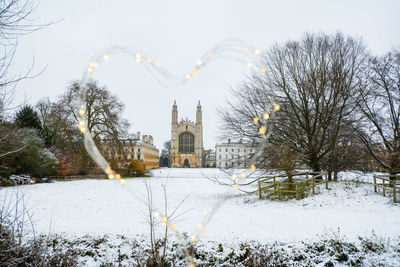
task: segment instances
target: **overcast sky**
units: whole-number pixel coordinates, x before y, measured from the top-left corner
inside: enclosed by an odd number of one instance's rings
[[[266,49],[276,42],[299,39],[305,31],[334,33],[338,30],[348,35],[362,37],[370,50],[378,55],[400,45],[400,1],[372,0],[307,0],[245,1],[223,0],[180,1],[86,0],[40,0],[35,15],[39,22],[61,21],[20,39],[13,70],[18,73],[26,70],[34,58],[36,71],[47,68],[39,77],[21,82],[17,87],[16,102],[20,103],[27,99],[29,103],[36,104],[42,97],[48,97],[53,101],[64,92],[67,86],[72,80],[80,78],[92,56],[107,47],[114,45],[132,46],[139,49],[148,56],[159,59],[161,63],[173,73],[184,74],[191,70],[199,56],[221,41],[232,38],[238,38],[261,49]],[[131,133],[140,132],[153,135],[156,146],[161,150],[163,142],[170,140],[172,100],[177,100],[179,118],[195,119],[197,100],[201,101],[203,111],[204,149],[214,148],[218,136],[216,107],[224,107],[230,89],[243,80],[250,72],[245,66],[228,60],[214,61],[182,87],[169,89],[161,86],[139,65],[131,58],[116,55],[100,67],[93,77],[121,99],[127,107],[124,115],[132,124]]]

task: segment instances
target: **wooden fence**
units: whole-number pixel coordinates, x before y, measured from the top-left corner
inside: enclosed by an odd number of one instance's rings
[[[328,185],[327,172],[303,172],[299,173],[292,173],[292,182],[288,182],[287,176],[283,175],[274,176],[263,179],[258,181],[259,200],[263,198],[263,193],[269,193],[274,195],[280,200],[283,195],[287,196],[289,198],[296,198],[297,200],[305,196],[305,192],[311,189],[313,194],[315,194],[315,187],[321,184],[325,184],[326,189],[328,189]]]
[[[373,175],[374,192],[377,193],[379,188],[383,189],[382,190],[382,195],[385,196],[386,192],[391,192],[393,197],[393,202],[396,203],[397,201],[396,194],[400,192],[400,175]],[[379,184],[379,180],[381,181]]]

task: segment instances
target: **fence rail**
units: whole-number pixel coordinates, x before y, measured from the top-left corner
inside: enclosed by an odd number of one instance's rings
[[[393,197],[393,202],[396,203],[397,201],[396,194],[400,192],[400,175],[373,175],[374,192],[378,194],[378,189],[379,187],[382,191],[382,196],[386,196],[386,192],[391,192]],[[377,183],[377,179],[378,180],[382,181],[379,184],[379,181]]]
[[[258,183],[259,199],[262,199],[264,193],[268,193],[276,195],[279,200],[281,199],[282,193],[286,193],[290,198],[294,198],[299,199],[304,197],[306,191],[311,189],[313,194],[315,194],[315,187],[321,184],[325,184],[326,189],[329,189],[328,186],[327,172],[303,172],[299,173],[292,173],[292,183],[286,180],[282,181],[282,178],[287,178],[287,176],[283,175],[274,176],[259,180]],[[306,178],[294,178],[296,177],[300,177],[302,176]]]

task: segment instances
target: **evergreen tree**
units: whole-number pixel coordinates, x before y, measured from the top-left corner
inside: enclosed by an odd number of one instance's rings
[[[17,112],[15,120],[15,125],[20,128],[32,128],[38,130],[40,133],[42,129],[39,117],[37,112],[29,105],[25,105]]]

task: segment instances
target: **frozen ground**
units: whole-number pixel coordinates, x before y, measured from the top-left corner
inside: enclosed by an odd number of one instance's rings
[[[204,217],[203,211],[212,211],[215,206],[222,205],[215,213],[211,213],[212,219],[206,227],[207,233],[203,239],[219,242],[232,243],[249,240],[264,242],[278,241],[283,242],[309,241],[318,240],[327,235],[344,237],[349,241],[356,240],[360,236],[370,236],[374,234],[383,238],[400,236],[400,205],[391,203],[390,198],[373,193],[372,184],[348,182],[343,180],[371,181],[371,175],[358,175],[351,173],[341,175],[342,182],[330,183],[331,190],[325,190],[322,185],[317,194],[298,201],[294,200],[281,202],[265,200],[259,201],[256,194],[247,195],[230,187],[217,184],[204,177],[218,177],[229,182],[229,176],[214,169],[204,169],[203,174],[197,169],[159,169],[154,171],[154,178],[145,178],[127,179],[125,186],[114,180],[89,180],[30,185],[16,187],[25,194],[25,200],[33,214],[33,218],[36,232],[61,234],[71,237],[77,237],[87,235],[123,235],[133,237],[137,235],[147,237],[148,229],[146,222],[146,199],[145,180],[152,187],[154,208],[163,212],[164,201],[161,185],[166,185],[168,207],[171,212],[182,200],[185,200],[176,213],[181,214],[174,222],[180,232],[195,233],[198,225]],[[0,191],[0,200],[10,193],[17,188],[9,188]]]

